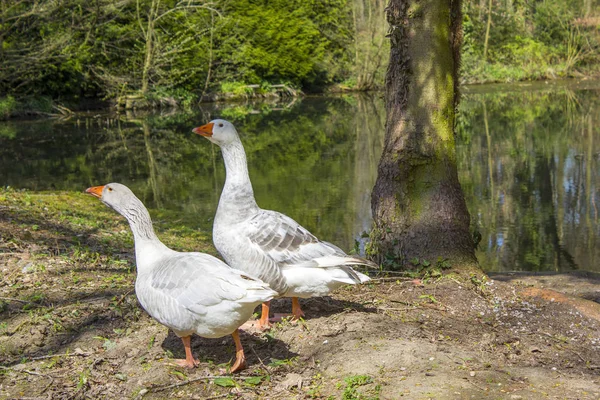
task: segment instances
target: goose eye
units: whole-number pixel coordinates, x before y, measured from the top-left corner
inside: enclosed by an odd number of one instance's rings
[[[223,127],[223,123],[219,123],[218,125],[219,127]]]
[[[107,188],[109,192],[112,192],[114,190],[110,187]]]

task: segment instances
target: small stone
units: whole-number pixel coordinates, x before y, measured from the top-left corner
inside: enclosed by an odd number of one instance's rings
[[[303,378],[301,375],[294,373],[288,373],[285,378],[278,386],[279,387],[283,389],[288,390],[293,387],[295,387],[302,388]]]
[[[473,377],[477,374],[473,371],[470,371],[469,375],[472,377]]]
[[[28,262],[22,269],[22,273],[30,273],[34,272],[34,266],[32,262]]]
[[[35,346],[42,347],[43,345],[43,341],[44,337],[41,333],[37,332],[31,336],[31,341]]]

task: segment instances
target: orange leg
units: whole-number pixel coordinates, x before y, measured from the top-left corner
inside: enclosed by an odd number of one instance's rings
[[[271,329],[271,324],[269,318],[270,302],[266,302],[262,304],[262,310],[260,319],[256,321],[252,320],[247,321],[238,328],[250,332],[265,331]]]
[[[182,367],[191,368],[197,367],[199,365],[199,361],[193,357],[190,344],[191,342],[191,336],[181,337],[185,348],[186,356],[185,360],[182,359],[174,360],[175,364]]]
[[[301,309],[298,297],[292,297],[292,308],[293,320],[297,320],[305,316],[304,312]]]
[[[267,330],[271,328],[271,325],[269,321],[270,303],[270,301],[269,301],[262,304],[262,308],[261,317],[259,321],[258,328],[261,330]]]
[[[231,369],[231,373],[236,372],[246,368],[245,356],[241,342],[239,337],[239,333],[237,329],[232,333],[236,348],[236,360],[234,364]]]

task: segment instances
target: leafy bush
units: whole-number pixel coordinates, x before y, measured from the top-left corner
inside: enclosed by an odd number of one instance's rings
[[[488,2],[465,0],[463,14],[464,41],[462,59],[463,78],[469,82],[504,81],[561,77],[568,76],[583,65],[589,66],[589,70],[598,69],[600,58],[600,36],[596,28],[582,27],[578,25],[585,12],[580,3],[574,0],[550,0],[532,3],[492,1],[491,20],[487,54],[484,59],[484,39],[486,35],[488,18]]]
[[[247,97],[253,93],[253,89],[249,87],[246,83],[242,82],[222,82],[221,85],[221,93],[234,95],[236,97]]]
[[[6,119],[10,117],[15,111],[17,106],[17,103],[13,96],[6,96],[8,97],[0,98],[0,119]]]

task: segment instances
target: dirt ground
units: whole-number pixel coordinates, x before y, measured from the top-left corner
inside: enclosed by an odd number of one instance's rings
[[[265,334],[242,333],[249,369],[233,376],[226,371],[235,353],[232,338],[208,339],[193,337],[193,352],[201,361],[200,367],[191,371],[168,365],[169,358],[184,358],[183,346],[175,335],[146,315],[137,303],[133,289],[135,274],[131,237],[126,222],[91,198],[80,195],[54,194],[26,194],[4,190],[0,198],[0,399],[157,399],[170,398],[203,399],[229,398],[239,399],[600,399],[600,277],[592,274],[532,275],[507,274],[465,279],[450,275],[419,280],[402,276],[378,275],[367,285],[343,288],[331,296],[301,301],[307,318],[299,323],[284,321]],[[214,254],[206,235],[201,245],[179,240],[181,229],[168,226],[155,217],[158,234],[167,244],[179,248],[203,248]],[[274,312],[289,312],[289,299],[274,301]]]

